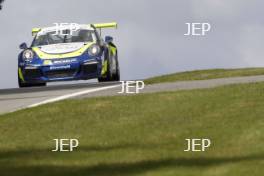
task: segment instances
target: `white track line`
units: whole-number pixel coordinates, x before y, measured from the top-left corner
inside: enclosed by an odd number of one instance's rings
[[[95,92],[114,88],[121,86],[122,85],[115,85],[113,86],[109,86],[98,88],[86,90],[74,93],[61,96],[54,98],[50,98],[52,99],[45,100],[41,102],[37,103],[27,106],[27,108],[37,107],[38,106],[46,104],[55,102],[71,98],[79,96],[86,94]]]

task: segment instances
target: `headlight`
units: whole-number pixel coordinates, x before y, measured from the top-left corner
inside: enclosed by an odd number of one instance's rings
[[[26,60],[32,60],[34,56],[34,54],[32,50],[25,50],[23,53],[23,59]]]
[[[95,56],[99,54],[100,52],[100,47],[97,45],[92,45],[88,50],[88,54],[91,56]]]

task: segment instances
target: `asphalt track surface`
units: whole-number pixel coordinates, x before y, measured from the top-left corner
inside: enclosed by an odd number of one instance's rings
[[[56,85],[44,87],[23,88],[21,89],[16,88],[14,89],[6,89],[0,90],[0,114],[11,112],[18,110],[37,106],[66,99],[75,98],[84,98],[105,96],[126,95],[134,95],[132,94],[118,94],[122,89],[121,82],[110,82],[108,83],[87,83],[64,85]],[[197,89],[212,88],[219,86],[243,83],[247,83],[264,82],[264,75],[259,76],[238,77],[230,78],[226,78],[206,80],[190,81],[181,81],[170,83],[165,83],[149,85],[146,85],[144,89],[139,93],[150,93],[168,91]],[[132,87],[131,91],[135,91]]]

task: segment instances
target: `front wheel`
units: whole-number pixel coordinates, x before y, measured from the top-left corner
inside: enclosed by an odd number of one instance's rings
[[[114,72],[112,76],[112,80],[115,81],[120,81],[120,71],[118,58],[118,54],[116,52],[116,55],[114,57],[115,63],[114,61],[115,67],[115,68]]]
[[[18,84],[19,88],[30,87],[39,87],[46,86],[46,83],[27,83],[22,80],[21,79],[19,76],[19,72],[18,74]]]
[[[117,51],[115,55],[109,54],[108,55],[106,60],[107,62],[107,70],[106,75],[107,76],[103,77],[98,78],[98,81],[101,82],[118,81],[120,81],[120,71],[118,59],[118,56]]]

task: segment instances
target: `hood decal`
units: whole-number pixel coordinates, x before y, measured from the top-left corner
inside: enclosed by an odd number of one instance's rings
[[[62,43],[60,44],[47,45],[40,47],[40,49],[41,51],[46,53],[49,54],[62,54],[76,51],[77,50],[78,50],[84,46],[84,43]]]
[[[52,45],[50,45],[39,47],[33,47],[32,50],[37,54],[40,59],[57,59],[73,57],[77,57],[83,54],[91,45],[95,44],[95,42],[91,42],[84,45],[82,42],[82,46],[80,43],[71,43],[69,44],[77,44],[75,45],[67,45],[69,46],[61,45],[62,44],[56,46]]]

